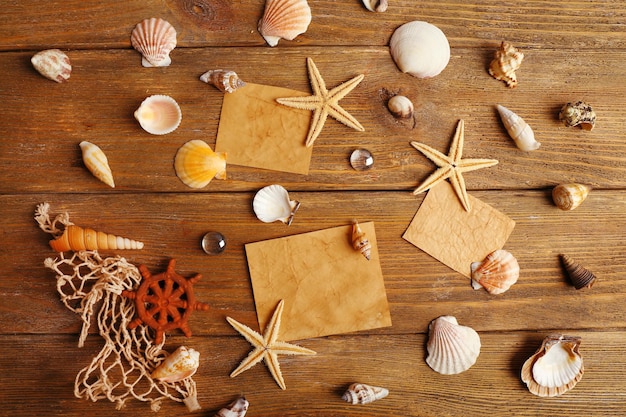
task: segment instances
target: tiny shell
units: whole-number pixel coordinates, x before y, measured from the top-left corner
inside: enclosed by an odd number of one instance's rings
[[[160,18],[150,18],[144,20],[136,25],[131,34],[131,43],[134,48],[142,54],[142,66],[147,67],[165,67],[171,64],[170,52],[176,47],[176,31],[170,23]]]
[[[569,278],[577,290],[584,288],[591,288],[597,278],[592,272],[583,267],[579,264],[573,260],[567,255],[561,253],[560,258]]]
[[[185,346],[181,346],[170,355],[166,357],[152,373],[151,377],[162,382],[177,382],[194,375],[199,366],[199,352],[191,348],[186,348]]]
[[[559,114],[559,120],[563,122],[567,127],[571,127],[580,125],[582,129],[589,131],[593,129],[596,119],[596,115],[591,106],[583,101],[579,101],[575,103],[568,103],[563,106]]]
[[[107,158],[103,151],[96,145],[87,141],[83,141],[79,143],[82,153],[83,161],[88,170],[99,180],[113,188],[115,187],[114,181],[111,169],[109,167]]]
[[[353,405],[360,404],[367,404],[386,397],[388,396],[389,392],[386,388],[378,387],[360,383],[352,383],[342,396],[343,400]]]
[[[551,397],[558,396],[572,389],[582,377],[584,372],[583,359],[579,352],[579,348],[581,341],[581,337],[560,335],[549,335],[544,340],[541,347],[523,365],[521,372],[521,378],[527,385],[530,392],[541,397]]]
[[[507,108],[501,105],[497,105],[497,109],[502,120],[503,124],[510,136],[514,141],[517,147],[523,151],[530,151],[538,149],[541,144],[535,140],[535,136],[531,127],[519,116]]]
[[[182,119],[182,113],[177,103],[172,97],[165,95],[153,95],[146,98],[141,104],[139,108],[135,111],[134,116],[144,130],[155,135],[162,135],[170,133],[177,129]]]
[[[362,254],[367,260],[371,260],[371,245],[367,236],[362,230],[358,222],[353,220],[352,237],[352,245],[354,249]]]
[[[501,44],[499,49],[495,52],[494,57],[489,67],[489,74],[498,80],[504,81],[509,88],[513,88],[517,86],[518,81],[515,72],[521,65],[524,58],[524,53],[520,52],[509,43],[504,40]]]
[[[582,203],[587,197],[592,188],[588,185],[573,183],[568,183],[566,184],[560,184],[553,188],[552,195],[553,200],[556,206],[561,209],[566,211],[573,210],[582,204]]]
[[[89,250],[107,250],[142,249],[144,245],[142,242],[133,240],[126,238],[74,225],[68,225],[61,236],[49,242],[52,249],[58,252]]]
[[[212,85],[219,89],[220,91],[230,93],[241,87],[245,86],[245,82],[239,79],[238,75],[234,71],[217,69],[219,70],[209,70],[200,76],[200,80],[204,82]]]
[[[30,59],[33,66],[40,74],[49,79],[61,83],[67,81],[70,77],[71,71],[72,69],[69,57],[65,53],[58,49],[49,49],[37,53]]]
[[[427,344],[428,357],[426,359],[427,364],[438,373],[446,375],[457,374],[465,371],[471,367],[476,361],[480,353],[481,344],[479,335],[476,331],[469,327],[459,325],[455,317],[451,316],[442,316],[430,322],[429,329],[429,336]]]
[[[266,0],[264,14],[258,24],[258,30],[263,37],[270,46],[276,46],[280,39],[292,40],[302,33],[306,32],[311,21],[311,10],[306,0]]]
[[[438,75],[448,64],[450,57],[450,47],[447,39],[444,33],[436,26],[423,21],[413,21],[404,24],[395,30],[390,40],[390,53],[395,63],[403,73],[407,73],[418,78],[429,78]]]
[[[213,178],[222,179],[226,179],[226,153],[222,152],[214,152],[208,144],[201,140],[196,139],[187,142],[179,148],[176,154],[174,164],[176,174],[183,183],[191,188],[199,189],[208,185]]]
[[[388,0],[362,0],[362,1],[364,5],[369,11],[376,12],[384,12],[387,10],[388,6]]]
[[[238,399],[234,401],[226,407],[219,410],[217,414],[213,417],[244,417],[247,411],[249,406],[249,402],[243,397],[239,397]]]
[[[413,116],[414,108],[413,104],[410,99],[404,96],[400,95],[396,95],[389,100],[387,105],[390,112],[397,118],[410,118]]]
[[[253,209],[258,219],[266,223],[270,223],[279,220],[285,224],[290,225],[300,205],[299,201],[290,200],[287,190],[279,185],[275,184],[263,188],[256,193],[253,202]]]
[[[475,262],[471,264],[472,287],[475,289],[484,288],[491,294],[500,294],[508,290],[511,286],[517,282],[520,271],[519,265],[515,257],[509,252],[505,250],[496,250],[488,255],[482,262]]]

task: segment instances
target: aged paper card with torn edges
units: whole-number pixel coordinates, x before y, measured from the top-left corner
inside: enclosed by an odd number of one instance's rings
[[[245,246],[260,329],[264,329],[280,299],[285,299],[280,335],[280,340],[291,341],[391,326],[391,320],[378,253],[374,222],[360,223],[361,228],[367,235],[372,246],[371,257],[369,261],[358,251],[354,250],[351,243],[352,225],[339,227],[248,244]]]
[[[444,264],[467,277],[471,276],[470,266],[472,262],[482,261],[492,251],[502,248],[515,227],[515,221],[478,199],[469,195],[472,211],[465,211],[452,187],[447,181],[443,181],[429,190],[418,211],[402,237]]]
[[[284,88],[247,83],[244,87],[238,88],[235,92],[224,95],[216,143],[216,152],[227,152],[227,164],[238,165],[306,175],[309,171],[312,148],[304,146],[311,120],[311,111],[293,109],[276,103],[276,98],[291,96],[305,96],[309,94]]]

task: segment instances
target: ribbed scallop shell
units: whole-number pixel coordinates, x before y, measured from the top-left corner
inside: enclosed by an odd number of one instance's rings
[[[434,370],[439,373],[444,375],[457,374],[465,371],[471,367],[476,361],[480,353],[481,344],[479,335],[476,331],[469,327],[459,325],[455,317],[451,316],[442,316],[430,322],[429,329],[429,338],[427,344],[428,357],[426,359],[427,364]]]
[[[444,33],[436,26],[423,21],[413,21],[404,24],[395,30],[390,40],[390,52],[393,59],[396,64],[401,71],[419,78],[429,78],[438,75],[448,64],[450,57],[450,49],[448,41]]]
[[[144,245],[142,242],[133,240],[115,235],[96,231],[95,230],[74,225],[68,225],[61,236],[49,242],[51,248],[57,252],[88,250],[109,250],[142,249]]]
[[[583,101],[579,101],[574,103],[568,103],[563,106],[559,114],[559,118],[567,127],[571,127],[580,125],[582,129],[590,131],[594,127],[596,119],[596,115],[591,106]]]
[[[151,377],[162,382],[177,382],[194,375],[199,366],[199,352],[191,348],[180,346],[177,350],[165,358],[163,362],[152,372]]]
[[[139,108],[135,111],[134,116],[144,130],[155,135],[162,135],[170,133],[177,129],[182,119],[182,113],[180,108],[176,101],[171,97],[166,95],[153,95],[146,98],[141,104]]]
[[[287,190],[279,185],[275,184],[263,188],[256,193],[253,202],[253,209],[258,219],[266,223],[270,223],[278,220],[286,224],[290,225],[300,205],[299,201],[290,200]]]
[[[584,288],[591,288],[597,278],[593,273],[572,259],[567,255],[561,253],[560,258],[570,280],[577,290]]]
[[[176,174],[183,183],[189,187],[198,189],[207,186],[213,178],[226,179],[226,153],[222,152],[214,152],[209,145],[202,141],[196,139],[185,143],[177,152],[174,163]]]
[[[519,116],[504,106],[497,105],[497,109],[498,111],[504,126],[518,148],[524,151],[530,151],[538,149],[541,144],[535,140],[535,136],[531,127]]]
[[[566,211],[573,210],[582,204],[582,203],[587,197],[591,189],[591,187],[587,185],[574,183],[569,183],[565,184],[560,184],[553,188],[552,195],[553,200],[556,206],[561,209]]]
[[[234,71],[217,69],[219,70],[209,70],[200,76],[200,80],[204,82],[212,85],[219,89],[220,91],[230,93],[241,87],[245,86],[245,82],[242,81]]]
[[[244,397],[240,397],[234,401],[226,407],[219,410],[217,414],[213,417],[244,417],[247,412],[249,406],[249,402]]]
[[[276,46],[280,39],[292,40],[299,35],[306,31],[311,21],[311,10],[306,0],[266,0],[264,15],[258,23],[258,30],[263,37],[270,46]]]
[[[58,49],[49,49],[37,53],[30,59],[33,66],[40,74],[49,79],[61,83],[67,81],[70,77],[72,69],[70,59],[65,53]]]
[[[560,335],[549,335],[544,340],[538,351],[527,360],[522,367],[521,376],[522,381],[526,383],[530,392],[540,397],[552,397],[561,395],[574,387],[582,377],[584,372],[583,359],[579,352],[579,348],[581,341],[581,337]]]
[[[170,53],[176,46],[176,31],[170,23],[160,18],[150,18],[144,20],[136,25],[131,34],[131,43],[134,48],[142,54],[142,65],[145,67],[162,67],[171,65]]]
[[[509,88],[515,88],[518,82],[515,72],[521,65],[525,55],[510,44],[504,40],[501,44],[499,49],[495,52],[494,57],[489,67],[489,74],[498,80],[504,81]]]
[[[519,265],[515,257],[509,252],[505,250],[496,250],[488,255],[482,262],[475,262],[471,264],[472,287],[475,289],[484,288],[491,294],[500,294],[508,290],[518,280],[520,271]]]
[[[115,187],[112,172],[108,164],[108,159],[102,150],[97,145],[83,140],[79,145],[82,152],[83,161],[88,170],[98,179],[113,188]]]
[[[371,260],[371,244],[365,232],[363,232],[358,222],[353,220],[352,237],[352,245],[354,249],[362,254],[367,260]]]
[[[385,388],[373,386],[361,383],[352,383],[342,396],[343,400],[353,405],[360,404],[367,404],[386,397],[390,392]]]

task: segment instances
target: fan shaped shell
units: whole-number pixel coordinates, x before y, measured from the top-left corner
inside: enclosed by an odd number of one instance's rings
[[[278,184],[274,184],[263,188],[256,193],[253,202],[253,209],[258,219],[266,223],[270,223],[276,221],[280,221],[286,224],[290,225],[300,204],[298,201],[290,200],[287,190]]]
[[[176,174],[183,183],[189,187],[198,189],[207,186],[213,178],[226,179],[226,153],[222,152],[214,152],[208,144],[200,140],[195,139],[185,143],[177,152],[174,163]]]
[[[311,21],[311,10],[306,0],[266,0],[264,15],[258,23],[258,30],[263,37],[270,46],[276,46],[281,38],[283,39],[292,40],[299,35],[306,32]]]
[[[171,97],[166,95],[153,95],[146,98],[141,104],[139,108],[135,111],[134,116],[144,130],[155,135],[162,135],[170,133],[177,129],[181,122],[182,118],[182,113],[180,108],[176,101]]]
[[[395,30],[390,40],[390,52],[395,63],[401,71],[419,78],[431,78],[441,73],[448,63],[450,58],[450,47],[447,39],[444,33],[436,26],[427,22],[421,21],[413,21],[404,24]]]
[[[170,355],[166,357],[164,361],[152,372],[151,377],[163,382],[177,382],[194,375],[198,368],[200,363],[199,359],[200,355],[198,351],[184,346],[181,346]]]
[[[500,294],[508,290],[518,280],[520,271],[519,265],[515,257],[509,252],[505,250],[496,250],[488,255],[482,262],[475,262],[471,264],[471,269],[472,285],[474,289],[484,288],[491,294]]]
[[[426,359],[427,364],[434,370],[439,373],[445,375],[456,374],[463,372],[470,368],[476,361],[480,353],[481,342],[478,333],[470,327],[459,325],[455,317],[451,316],[442,316],[430,322],[429,329],[429,338],[427,344],[428,355]]]
[[[144,20],[136,25],[131,34],[131,43],[134,48],[142,54],[142,65],[145,67],[165,67],[171,64],[170,52],[176,47],[176,29],[168,22],[160,18],[150,18]]]

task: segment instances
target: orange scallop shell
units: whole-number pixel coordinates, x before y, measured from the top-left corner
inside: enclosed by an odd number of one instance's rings
[[[259,32],[270,46],[276,46],[280,39],[292,40],[299,35],[306,31],[311,21],[311,10],[306,0],[266,0],[264,15],[259,22],[258,27]]]
[[[520,271],[519,265],[515,257],[509,252],[505,250],[496,250],[488,255],[482,262],[476,262],[472,263],[471,268],[472,285],[474,290],[483,287],[491,294],[500,294],[508,290],[518,279]]]

